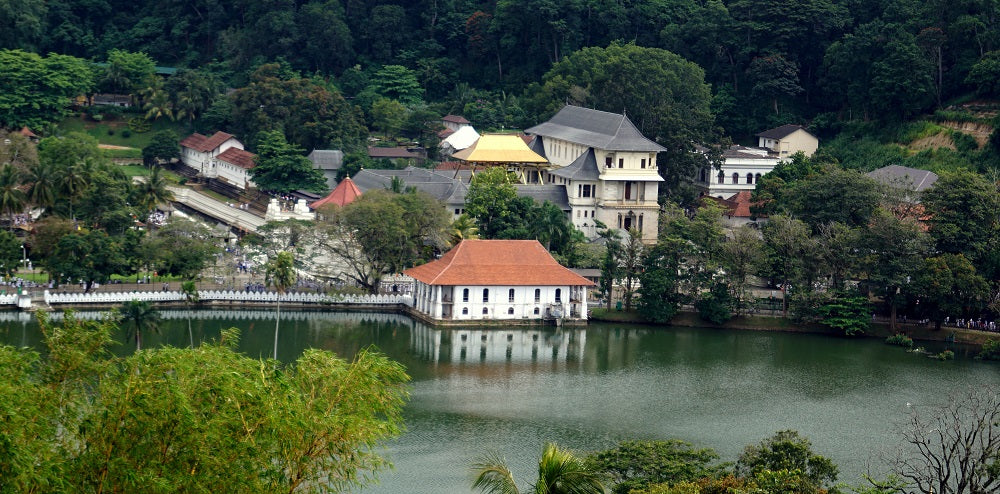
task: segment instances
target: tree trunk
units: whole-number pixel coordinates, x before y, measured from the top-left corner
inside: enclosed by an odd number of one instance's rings
[[[275,329],[274,349],[273,354],[273,358],[277,361],[277,353],[278,341],[280,318],[280,293],[278,293],[279,299],[276,304],[276,316],[277,314]]]

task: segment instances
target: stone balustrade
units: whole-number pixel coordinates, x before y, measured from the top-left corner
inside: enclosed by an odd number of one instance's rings
[[[276,292],[256,291],[207,290],[197,292],[201,302],[232,302],[256,304],[277,302],[293,304],[359,305],[383,306],[396,305],[405,305],[412,306],[412,296],[405,295],[331,295],[309,292],[288,292],[281,294]],[[182,302],[186,299],[181,291],[145,291],[123,292],[71,293],[55,293],[45,290],[44,295],[45,302],[50,305],[69,304],[75,305],[94,304],[119,304],[132,300],[155,302]],[[17,294],[0,296],[0,304],[16,304]],[[5,297],[13,297],[11,302],[5,302]]]

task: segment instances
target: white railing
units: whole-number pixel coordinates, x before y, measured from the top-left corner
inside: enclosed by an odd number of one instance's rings
[[[0,295],[0,305],[16,305],[18,300],[18,293],[12,293],[10,294]]]
[[[300,304],[372,305],[412,305],[412,297],[407,295],[330,295],[308,292],[289,292],[282,294],[275,292],[219,290],[198,291],[198,298],[204,302],[218,301],[248,303],[274,303],[279,301],[283,303]],[[118,304],[133,300],[156,302],[181,302],[185,300],[183,293],[178,291],[158,291],[79,293],[52,293],[47,289],[44,293],[44,299],[47,304]],[[16,295],[0,296],[0,304],[4,304],[5,297],[13,297],[11,304],[16,303]]]

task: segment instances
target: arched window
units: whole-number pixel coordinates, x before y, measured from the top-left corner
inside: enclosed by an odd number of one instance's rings
[[[737,173],[733,173],[732,176],[732,183],[734,184],[738,184],[739,176],[739,174]]]
[[[482,310],[482,314],[484,315],[488,315],[489,311],[488,312],[488,308],[484,307]]]
[[[536,303],[540,302],[540,289],[538,289],[536,288],[534,292],[534,300]]]
[[[485,303],[489,302],[489,289],[483,289],[483,295],[482,299],[483,303]]]
[[[747,184],[753,184],[754,182],[754,178],[752,173],[748,173],[746,177],[747,181]]]
[[[561,288],[556,288],[555,293],[555,302],[557,303],[561,303]]]
[[[725,183],[724,180],[725,177],[724,172],[720,171],[718,175],[718,182],[719,184],[723,184]]]
[[[464,289],[463,290],[463,294],[462,301],[464,302],[468,302],[469,300],[469,290],[470,289],[466,288]]]
[[[759,173],[755,175],[755,183],[759,183],[759,182],[761,178],[761,174]]]
[[[535,307],[533,311],[533,314],[536,315],[540,314],[540,310],[539,307]]]
[[[513,315],[514,313],[514,309],[513,307],[509,307],[507,313],[509,315]]]
[[[508,293],[509,297],[509,302],[514,302],[515,298],[515,289],[511,288]]]
[[[468,315],[469,312],[468,307],[464,307],[462,310],[462,314],[464,315]],[[463,339],[465,336],[466,335],[463,335]]]

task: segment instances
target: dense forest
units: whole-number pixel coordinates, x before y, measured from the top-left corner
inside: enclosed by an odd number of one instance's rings
[[[423,0],[406,1],[366,0],[169,0],[153,2],[110,0],[28,0],[0,3],[0,47],[102,60],[112,48],[148,54],[160,65],[206,69],[220,74],[231,87],[246,85],[255,66],[280,59],[301,73],[331,78],[347,97],[365,87],[356,81],[369,78],[384,65],[400,65],[414,72],[428,101],[444,100],[457,89],[497,91],[499,95],[530,95],[531,88],[557,61],[586,46],[604,47],[616,41],[666,49],[702,66],[713,93],[712,109],[726,134],[740,138],[782,122],[812,122],[819,132],[830,131],[842,120],[902,120],[972,93],[994,96],[1000,77],[1000,4],[986,0],[937,1],[915,0]],[[514,115],[510,124],[518,127],[538,109],[525,107],[526,113]]]

